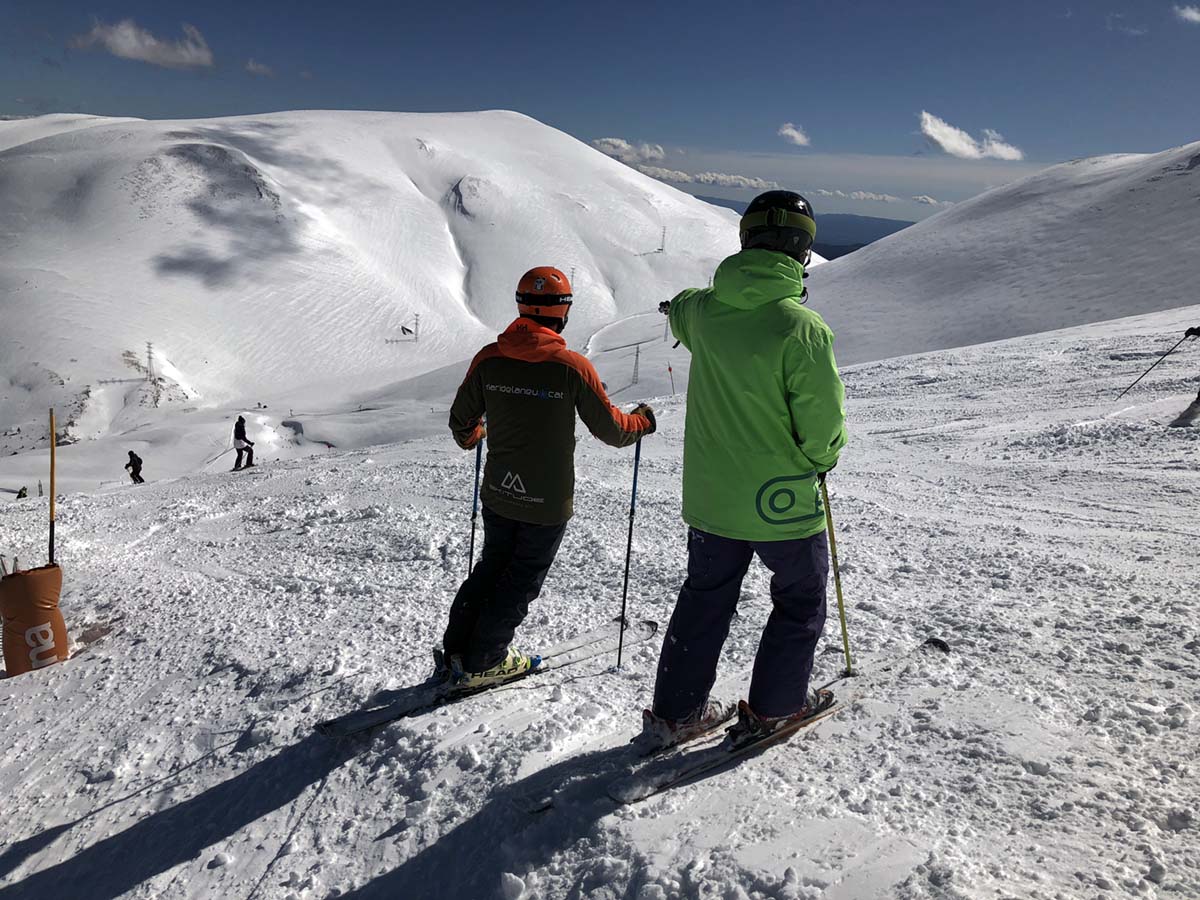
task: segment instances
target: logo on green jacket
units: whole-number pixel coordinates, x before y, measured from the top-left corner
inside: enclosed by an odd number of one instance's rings
[[[824,512],[819,494],[810,486],[817,473],[813,471],[801,475],[781,476],[768,480],[760,488],[756,497],[756,510],[759,517],[770,525],[791,525],[824,516]]]

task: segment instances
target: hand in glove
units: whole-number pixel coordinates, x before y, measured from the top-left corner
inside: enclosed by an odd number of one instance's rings
[[[1200,337],[1200,326],[1188,328],[1185,333],[1185,337]]]
[[[671,304],[671,300],[667,300],[659,303],[658,310],[661,314],[665,315],[669,315]]]
[[[641,402],[632,412],[633,415],[639,415],[643,416],[649,420],[651,427],[645,434],[653,434],[657,429],[657,425],[655,415],[653,409],[647,404]]]

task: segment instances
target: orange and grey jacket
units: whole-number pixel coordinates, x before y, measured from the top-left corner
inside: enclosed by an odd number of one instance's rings
[[[653,429],[646,416],[622,413],[611,404],[593,366],[585,357],[568,349],[562,336],[523,316],[515,320],[495,342],[483,348],[475,357],[452,405],[449,426],[458,445],[472,450],[483,435],[482,419],[486,414],[488,451],[481,492],[482,501],[493,511],[511,519],[536,524],[557,524],[569,520],[573,511],[575,425],[576,411],[593,436],[614,447],[628,446]]]

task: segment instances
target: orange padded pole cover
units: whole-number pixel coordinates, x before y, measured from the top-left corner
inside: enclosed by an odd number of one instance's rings
[[[0,579],[0,613],[3,617],[3,648],[7,675],[12,676],[41,668],[68,659],[68,636],[63,618],[58,608],[62,585],[62,570],[56,564],[9,575]]]

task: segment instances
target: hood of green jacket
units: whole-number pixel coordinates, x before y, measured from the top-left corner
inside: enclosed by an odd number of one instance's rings
[[[724,260],[717,269],[713,281],[713,293],[717,300],[729,306],[740,309],[753,309],[791,297],[799,299],[803,290],[804,267],[797,261],[780,252],[758,249],[742,250]]]

